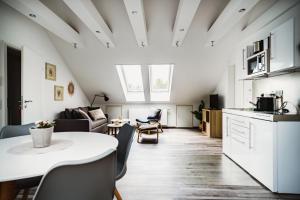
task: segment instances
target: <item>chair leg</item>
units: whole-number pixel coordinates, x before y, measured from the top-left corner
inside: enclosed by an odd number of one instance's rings
[[[140,135],[140,131],[138,131],[138,133],[137,142],[140,143],[139,141]]]
[[[28,199],[29,189],[24,189],[22,196],[22,200],[27,200]]]
[[[159,124],[161,131],[162,133],[163,131],[162,124],[160,122]]]
[[[114,193],[114,194],[117,199],[118,200],[122,200],[122,198],[120,194],[117,189],[118,188],[115,188]]]
[[[157,135],[157,142],[158,144],[159,136],[159,132],[158,127],[156,131]]]

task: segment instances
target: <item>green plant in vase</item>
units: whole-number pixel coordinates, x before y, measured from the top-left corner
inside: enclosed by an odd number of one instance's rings
[[[194,113],[195,118],[199,120],[199,128],[201,131],[202,127],[202,108],[203,110],[205,106],[205,102],[202,100],[201,99],[199,106],[198,105],[198,110],[192,111],[193,115]]]

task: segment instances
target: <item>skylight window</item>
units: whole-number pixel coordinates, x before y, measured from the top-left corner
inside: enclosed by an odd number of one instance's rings
[[[141,69],[141,65],[116,65],[117,70],[120,80],[123,90],[126,100],[127,101],[145,101],[144,94],[143,83]]]
[[[162,65],[149,65],[150,86],[150,95],[151,101],[170,101],[170,96],[172,80],[173,73],[173,69],[174,65],[170,64],[166,64]]]

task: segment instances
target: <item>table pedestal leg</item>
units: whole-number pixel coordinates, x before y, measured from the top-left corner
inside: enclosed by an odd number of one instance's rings
[[[14,200],[17,194],[15,193],[17,192],[16,189],[16,185],[14,181],[9,181],[7,182],[1,182],[0,185],[0,200]]]

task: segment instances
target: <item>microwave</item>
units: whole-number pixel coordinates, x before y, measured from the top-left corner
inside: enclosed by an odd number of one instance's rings
[[[247,59],[247,75],[250,76],[255,76],[264,75],[269,72],[270,60],[270,56],[269,49],[266,49],[248,58]]]

